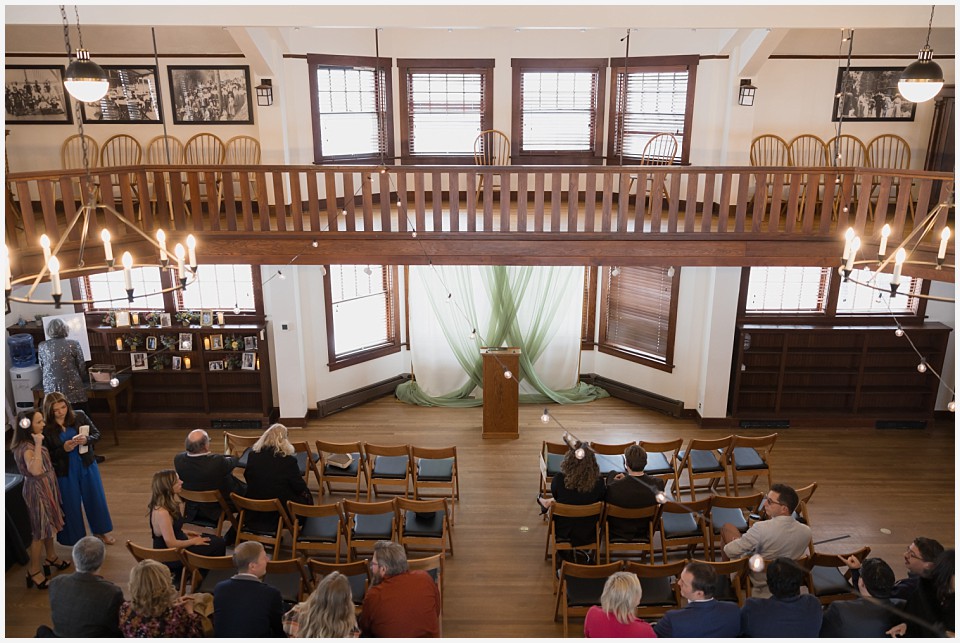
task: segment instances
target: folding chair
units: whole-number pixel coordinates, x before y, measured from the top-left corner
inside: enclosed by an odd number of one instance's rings
[[[127,539],[126,547],[136,561],[139,562],[143,560],[154,560],[162,563],[166,565],[171,569],[171,573],[173,577],[174,585],[178,587],[179,594],[184,596],[186,584],[186,574],[184,573],[185,559],[180,550],[175,548],[168,548],[156,549],[139,546]]]
[[[622,561],[600,565],[581,565],[564,561],[560,569],[559,588],[556,599],[554,621],[558,620],[562,617],[564,638],[569,634],[569,617],[584,617],[591,606],[601,605],[601,598],[606,581],[613,574],[622,570],[623,566]]]
[[[318,484],[318,488],[322,496],[322,479],[319,471],[317,467],[317,463],[320,459],[319,454],[314,453],[306,441],[290,442],[295,450],[296,457],[301,474],[304,478],[305,482],[309,485],[309,476],[312,471]]]
[[[699,561],[712,567],[717,573],[719,577],[719,583],[714,598],[719,601],[732,602],[742,607],[748,595],[746,589],[747,582],[748,558],[744,557],[735,560],[725,561]]]
[[[749,496],[729,496],[715,495],[711,497],[710,514],[711,527],[709,531],[710,538],[707,556],[708,560],[714,560],[715,552],[720,543],[720,529],[725,524],[733,524],[741,534],[745,533],[750,525],[748,518],[751,513],[757,511],[764,497],[760,492]]]
[[[285,530],[292,533],[293,528],[285,509],[279,499],[275,498],[262,500],[246,498],[232,492],[231,497],[235,506],[239,511],[239,517],[237,529],[237,544],[246,540],[250,540],[273,545],[273,558],[277,557],[279,553],[283,534]]]
[[[691,558],[697,547],[701,546],[706,554],[709,548],[708,523],[707,516],[710,510],[711,497],[683,503],[667,502],[660,506],[660,533],[662,556],[662,563],[667,564],[668,549],[681,546],[686,547],[686,557]]]
[[[211,557],[199,555],[185,549],[181,551],[185,558],[187,570],[191,573],[191,593],[212,593],[217,584],[232,577],[236,572],[232,557],[227,555]]]
[[[314,505],[308,505],[288,501],[288,510],[293,527],[292,550],[293,558],[302,553],[309,555],[324,552],[333,552],[334,562],[339,563],[345,520],[341,503]]]
[[[836,600],[851,600],[859,597],[859,591],[851,582],[852,573],[848,568],[845,573],[840,571],[840,567],[847,567],[844,559],[852,555],[862,562],[870,555],[871,547],[864,547],[847,555],[827,554],[815,552],[807,559],[806,566],[809,572],[808,581],[809,592],[813,595],[825,606]]]
[[[635,509],[621,507],[607,503],[605,506],[603,531],[604,537],[605,560],[609,564],[612,552],[620,552],[641,551],[643,557],[649,556],[649,562],[653,562],[655,557],[654,538],[660,509],[659,505]],[[615,519],[613,532],[617,532],[616,521],[635,521],[639,526],[636,537],[626,538],[611,534],[611,518]]]
[[[370,500],[375,493],[379,494],[378,486],[386,486],[403,487],[403,497],[409,497],[410,465],[409,446],[405,445],[389,446],[375,445],[367,443],[364,447],[366,473],[368,490],[367,499]]]
[[[622,473],[626,472],[624,453],[627,447],[635,445],[635,441],[622,444],[608,444],[590,443],[590,447],[595,453],[598,466],[599,466],[601,475],[606,476],[609,472]]]
[[[587,505],[570,505],[556,502],[551,505],[549,513],[549,525],[546,542],[544,559],[551,559],[552,569],[558,569],[557,560],[557,552],[562,551],[578,551],[593,552],[594,565],[599,562],[599,547],[600,539],[599,532],[604,503],[600,502]],[[594,528],[594,537],[592,541],[581,545],[574,545],[568,540],[557,537],[557,518],[566,519],[593,519],[595,523]],[[557,587],[557,575],[552,574],[554,591]]]
[[[734,495],[738,495],[740,483],[739,475],[751,476],[749,486],[753,488],[762,472],[765,472],[768,479],[768,490],[772,483],[772,471],[770,465],[769,456],[777,439],[778,433],[765,436],[753,437],[735,435],[730,447],[726,452],[728,459],[727,463],[732,477],[732,490]]]
[[[239,521],[218,489],[206,491],[190,491],[183,488],[178,494],[185,502],[203,505],[210,509],[219,510],[219,518],[214,521],[199,515],[194,516],[184,524],[190,524],[207,529],[213,529],[216,535],[222,536],[224,522],[228,521],[235,527]],[[207,511],[207,515],[212,515],[215,511]]]
[[[556,443],[543,441],[539,460],[539,464],[541,476],[541,487],[540,492],[545,497],[551,495],[551,485],[553,477],[560,472],[560,466],[566,453],[570,448],[564,443]]]
[[[359,500],[361,482],[361,478],[366,475],[366,470],[362,462],[364,458],[362,444],[358,442],[346,443],[337,443],[318,440],[315,442],[320,460],[320,469],[322,477],[321,493],[325,484],[328,493],[332,495],[334,491],[331,483],[353,481],[355,484],[355,500]]]
[[[245,469],[250,449],[259,439],[261,435],[251,436],[245,436],[228,432],[224,432],[225,454],[238,458],[240,467]]]
[[[678,454],[682,446],[682,438],[663,442],[639,441],[639,445],[647,454],[648,460],[643,472],[652,477],[660,478],[668,482],[673,482],[672,492],[675,498],[679,497]]]
[[[266,573],[263,579],[264,583],[273,587],[280,591],[283,599],[287,603],[295,604],[301,602],[314,590],[311,579],[299,558],[295,558],[284,560],[271,560],[267,561]]]
[[[443,576],[445,560],[445,556],[442,552],[428,557],[413,559],[408,559],[408,568],[412,571],[416,570],[425,571],[430,575],[437,584],[441,600],[441,612],[443,604]]]
[[[642,589],[642,598],[637,610],[637,617],[657,619],[662,617],[667,611],[679,608],[681,597],[677,584],[677,580],[687,564],[686,560],[659,565],[638,563],[633,561],[626,561],[624,570],[638,575]]]
[[[343,500],[343,508],[345,515],[345,528],[347,544],[347,562],[353,561],[358,547],[368,547],[372,549],[376,542],[382,540],[394,540],[397,533],[397,520],[394,500],[374,502],[359,502],[347,500]]]
[[[323,577],[335,571],[344,575],[350,584],[353,601],[356,613],[359,614],[367,590],[370,584],[369,560],[362,560],[337,564],[323,562],[312,558],[307,560],[307,564],[312,576],[314,588]]]
[[[729,448],[733,440],[733,435],[724,438],[708,440],[700,439],[692,439],[686,450],[679,453],[681,460],[678,473],[682,476],[683,472],[687,472],[691,499],[696,501],[696,480],[706,480],[708,485],[700,489],[706,491],[713,491],[719,481],[723,480],[725,492],[729,495],[729,486],[725,464],[726,460],[726,452]]]
[[[428,448],[412,446],[410,451],[412,459],[414,498],[421,499],[425,497],[422,490],[435,489],[449,489],[449,495],[443,495],[450,498],[450,520],[451,526],[455,521],[455,505],[460,496],[457,455],[455,446],[443,448]]]
[[[448,551],[453,556],[452,536],[450,530],[449,510],[446,498],[441,498],[429,500],[413,500],[398,497],[395,501],[398,518],[399,543],[407,550],[412,545],[438,547],[442,553]]]
[[[800,518],[804,524],[810,525],[810,520],[808,510],[808,505],[818,486],[817,482],[813,482],[807,486],[795,489],[799,499],[798,509],[794,512],[794,516]]]

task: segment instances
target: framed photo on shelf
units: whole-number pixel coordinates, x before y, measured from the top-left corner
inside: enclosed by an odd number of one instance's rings
[[[130,327],[130,315],[128,311],[116,311],[116,327]]]
[[[32,124],[73,124],[73,111],[63,85],[64,67],[45,65],[6,65],[5,70],[5,120],[7,124],[15,123]]]
[[[192,333],[179,333],[179,340],[178,345],[180,351],[193,351],[192,342]]]
[[[168,69],[174,124],[202,123],[207,124],[253,124],[253,112],[249,66],[178,66],[170,65]]]
[[[182,360],[181,356],[175,355],[171,357],[171,366],[172,370],[182,370]]]
[[[210,362],[209,363],[209,371],[224,371],[224,362],[221,360],[215,360]]]
[[[914,121],[916,104],[908,101],[898,93],[898,80],[903,68],[885,67],[851,67],[848,73],[844,68],[839,69],[833,107],[832,122],[838,122],[842,113],[844,122]]]
[[[244,351],[256,351],[257,347],[257,336],[245,336],[244,339]]]
[[[203,310],[200,314],[200,327],[208,327],[213,326],[213,310]]]
[[[153,336],[148,336],[146,339],[146,349],[149,351],[153,351],[157,350],[158,343],[157,337]]]
[[[131,362],[131,370],[135,371],[146,370],[148,367],[147,354],[143,352],[135,352],[130,354]]]
[[[242,356],[242,360],[241,367],[242,370],[256,370],[256,352],[244,352]]]
[[[211,346],[211,350],[224,350],[224,344],[223,335],[220,334],[210,335]]]
[[[170,313],[160,313],[159,319],[160,317],[159,325],[162,327],[168,327],[172,326],[172,317]]]
[[[114,122],[119,123],[162,123],[162,116],[159,89],[157,81],[157,68],[153,66],[134,67],[121,65],[117,66],[101,66],[107,74],[109,85],[106,95],[98,101],[90,103],[82,103],[84,123]]]

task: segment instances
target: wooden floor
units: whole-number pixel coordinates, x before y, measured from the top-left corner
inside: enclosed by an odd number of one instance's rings
[[[423,446],[458,446],[463,491],[454,529],[455,554],[446,564],[444,635],[454,637],[560,637],[562,628],[554,622],[550,564],[542,560],[546,530],[534,502],[538,486],[537,456],[542,440],[560,441],[561,429],[540,423],[541,407],[520,407],[520,440],[481,440],[482,410],[410,407],[392,398],[387,398],[313,422],[295,434],[297,439],[338,441],[359,440],[382,444],[412,443]],[[955,532],[954,435],[952,424],[920,431],[849,429],[839,426],[782,430],[773,454],[775,480],[798,486],[817,481],[820,486],[809,507],[815,541],[841,538],[817,547],[824,552],[847,552],[866,544],[891,564],[899,577],[905,573],[901,554],[914,536],[925,535],[952,547]],[[121,432],[119,447],[105,440],[97,451],[108,457],[101,470],[119,544],[109,548],[103,575],[124,587],[132,559],[121,543],[128,539],[149,546],[150,538],[146,514],[151,474],[171,465],[190,427],[179,430],[145,430]],[[584,439],[616,444],[635,439],[663,440],[678,437],[722,437],[727,431],[699,429],[693,421],[676,420],[613,398],[586,404],[550,408],[565,427]],[[50,623],[47,593],[24,589],[24,568],[15,565],[6,574],[6,637],[31,637],[39,623]],[[212,432],[215,447],[221,448],[222,433]],[[573,636],[583,634],[579,625],[572,626]],[[742,432],[758,436],[766,431]]]

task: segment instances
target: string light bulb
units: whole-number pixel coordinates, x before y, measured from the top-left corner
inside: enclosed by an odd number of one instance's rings
[[[667,271],[667,275],[669,278],[673,278],[675,274],[675,270],[674,266],[670,266]]]
[[[311,242],[311,246],[314,248],[318,248],[319,246],[319,242],[318,240],[314,240]]]
[[[282,271],[278,269],[277,273],[277,277],[281,280],[285,280],[287,278],[286,277],[282,272]]]
[[[541,422],[545,424],[548,424],[550,420],[550,415],[548,409],[544,408],[542,415],[540,417]]]
[[[895,331],[895,336],[899,338],[904,336],[904,331],[899,325]]]
[[[928,368],[926,358],[921,358],[921,359],[920,363],[916,367],[918,372],[922,374],[922,373],[926,373],[926,372]]]
[[[468,336],[470,340],[475,340],[477,336],[477,333],[475,327]]]
[[[109,383],[112,388],[117,388],[119,385],[119,379],[115,377],[114,377],[110,379]]]
[[[762,556],[758,553],[754,553],[748,560],[748,565],[751,571],[756,572],[762,572],[765,567],[765,562]]]
[[[370,266],[368,264],[363,270],[363,271],[365,275],[369,276],[372,274],[372,270]]]
[[[955,412],[955,401],[953,398],[947,405],[947,410],[952,413]]]
[[[505,370],[504,373],[504,377],[507,379],[512,379],[513,376],[512,371],[508,370]]]
[[[615,277],[619,276],[621,271],[619,267],[615,267],[611,270],[611,274],[614,278]]]
[[[665,492],[661,490],[655,494],[655,499],[657,503],[661,505],[665,504],[669,500]]]
[[[239,314],[241,309],[240,308],[237,302],[235,305],[233,309],[233,313],[235,314]]]
[[[19,421],[19,426],[24,429],[30,429],[32,424],[32,419],[29,417],[24,417]]]

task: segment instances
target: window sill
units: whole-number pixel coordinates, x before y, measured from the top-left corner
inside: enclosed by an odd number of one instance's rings
[[[401,348],[399,343],[384,346],[376,347],[348,354],[341,357],[335,358],[328,363],[328,367],[330,371],[334,371],[368,361],[392,354],[400,352]]]
[[[598,344],[596,349],[600,352],[666,372],[671,373],[675,367],[675,365],[662,362],[656,360],[639,353],[633,352],[603,344]]]

